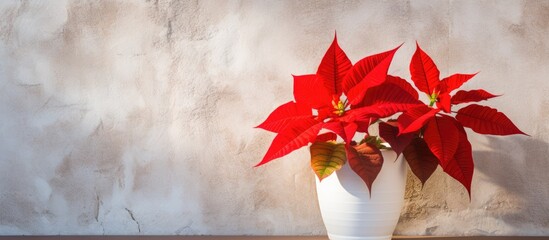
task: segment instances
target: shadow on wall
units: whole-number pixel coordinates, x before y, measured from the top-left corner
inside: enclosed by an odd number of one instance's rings
[[[548,229],[549,223],[549,143],[531,137],[525,139],[519,136],[501,138],[488,136],[488,147],[492,150],[484,151],[474,151],[475,167],[482,180],[496,185],[500,187],[486,202],[482,203],[488,215],[495,218],[502,219],[505,223],[518,229],[525,227],[533,227],[539,229]]]

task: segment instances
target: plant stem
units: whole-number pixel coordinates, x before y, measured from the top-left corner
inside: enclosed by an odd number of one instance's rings
[[[434,105],[436,101],[431,100],[429,106],[429,107],[433,107],[433,105]]]

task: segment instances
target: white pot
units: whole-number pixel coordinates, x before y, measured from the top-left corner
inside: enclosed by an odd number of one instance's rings
[[[329,239],[334,240],[390,240],[397,224],[404,201],[404,195],[406,179],[406,168],[405,161],[401,155],[395,162],[396,154],[393,150],[382,150],[384,161],[381,171],[373,183],[371,199],[366,185],[362,180],[350,167],[348,163],[339,170],[320,182],[316,177],[316,188],[322,217],[327,230]]]

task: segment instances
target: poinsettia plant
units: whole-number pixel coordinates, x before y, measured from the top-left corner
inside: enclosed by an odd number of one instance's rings
[[[342,167],[347,161],[350,166],[364,181],[369,189],[381,168],[383,160],[380,150],[382,146],[379,139],[368,134],[369,125],[380,119],[419,105],[418,94],[408,82],[401,78],[387,75],[390,64],[395,53],[400,46],[388,51],[366,57],[357,62],[353,65],[335,38],[323,57],[315,74],[294,76],[294,101],[287,102],[274,110],[263,123],[257,127],[273,132],[277,134],[264,157],[256,166],[262,165],[311,143],[311,166],[320,180],[325,178]],[[352,141],[357,132],[365,135],[359,143]],[[343,140],[340,144],[336,142],[338,136]]]
[[[474,168],[471,145],[464,127],[469,128],[478,133],[496,135],[526,134],[517,128],[506,115],[493,108],[476,104],[471,104],[456,111],[452,110],[453,106],[487,100],[498,96],[481,89],[466,91],[461,89],[451,96],[452,91],[456,90],[477,74],[455,74],[441,80],[439,70],[429,55],[416,44],[416,50],[411,60],[410,67],[411,79],[418,90],[428,96],[429,103],[411,107],[398,117],[398,121],[380,125],[380,134],[386,141],[390,143],[398,154],[403,153],[412,171],[420,180],[423,185],[436,169],[439,164],[446,173],[460,182],[467,190],[470,197],[471,184]]]
[[[478,133],[497,135],[526,134],[517,128],[507,116],[495,109],[477,104],[470,104],[456,111],[452,110],[453,106],[482,101],[498,96],[481,89],[451,93],[477,74],[455,74],[441,80],[439,70],[433,61],[418,45],[410,64],[411,80],[419,91],[428,95],[429,105],[419,101],[419,93],[405,79],[387,74],[392,58],[400,46],[388,51],[366,57],[360,60],[353,65],[335,38],[323,57],[315,74],[294,76],[294,99],[278,107],[258,127],[277,134],[263,158],[256,166],[260,166],[300,148],[311,144],[311,166],[320,181],[324,179],[348,163],[353,171],[357,173],[365,183],[370,191],[373,182],[380,171],[384,160],[380,149],[385,148],[381,141],[387,142],[398,155],[403,154],[413,172],[420,180],[423,185],[436,169],[439,164],[446,173],[460,182],[470,194],[474,165],[471,145],[468,139],[465,126]],[[373,123],[378,123],[380,137],[370,135],[368,129]],[[382,120],[401,112],[396,120]],[[352,140],[358,132],[361,137],[358,143]]]

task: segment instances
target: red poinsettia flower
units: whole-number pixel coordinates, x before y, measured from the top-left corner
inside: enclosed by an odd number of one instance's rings
[[[452,106],[464,103],[477,102],[498,96],[489,93],[482,89],[467,91],[461,90],[451,97],[451,93],[477,74],[455,74],[440,80],[439,71],[431,58],[418,46],[412,58],[410,65],[411,78],[418,90],[426,94],[430,100],[429,105],[419,105],[411,108],[398,117],[398,124],[394,123],[380,125],[380,135],[404,154],[414,174],[424,183],[431,175],[439,163],[445,172],[460,182],[470,194],[470,190],[474,167],[471,145],[468,140],[464,127],[471,128],[476,133],[498,135],[523,134],[506,115],[490,107],[472,104],[462,108],[456,112],[452,111]],[[451,116],[454,112],[456,117]]]
[[[324,56],[315,74],[294,76],[294,101],[287,102],[275,109],[259,127],[277,134],[264,157],[256,166],[262,165],[311,143],[319,143],[334,140],[339,136],[343,139],[344,145],[329,144],[325,146],[315,146],[314,150],[325,151],[332,153],[344,151],[340,159],[313,158],[313,168],[321,180],[336,169],[325,169],[331,164],[317,164],[316,161],[338,161],[340,166],[348,160],[351,166],[365,181],[369,188],[374,177],[366,167],[375,158],[371,154],[379,153],[379,149],[367,149],[364,145],[358,146],[351,144],[356,132],[367,132],[368,126],[377,119],[387,117],[411,107],[419,104],[418,97],[413,87],[401,78],[386,75],[395,52],[399,47],[385,52],[366,57],[353,65],[345,53],[339,46],[335,37],[333,42]],[[318,136],[322,128],[330,132]],[[315,168],[320,165],[324,167]]]

